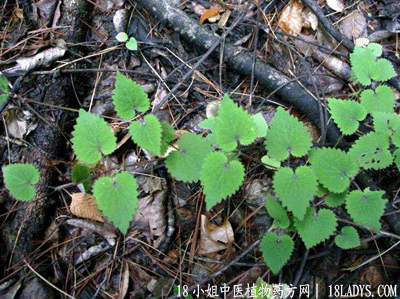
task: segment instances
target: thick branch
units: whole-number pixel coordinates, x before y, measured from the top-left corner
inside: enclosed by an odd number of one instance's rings
[[[171,1],[165,0],[135,0],[136,3],[147,10],[156,18],[167,25],[180,34],[183,39],[184,39],[194,47],[204,52],[206,52],[214,43],[218,42],[219,37],[191,18],[181,10],[171,4]],[[321,129],[319,106],[318,102],[297,83],[293,82],[279,71],[262,61],[257,59],[255,64],[254,77],[265,87],[272,92],[278,89],[277,94],[280,96],[288,103],[295,106],[299,111],[307,115],[310,120]],[[223,55],[225,64],[234,71],[245,76],[251,76],[253,63],[253,56],[234,46],[225,42]],[[327,139],[332,142],[336,142],[340,138],[340,133],[335,125],[330,123],[327,128]]]

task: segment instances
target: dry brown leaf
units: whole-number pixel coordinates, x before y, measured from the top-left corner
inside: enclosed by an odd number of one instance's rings
[[[124,299],[127,293],[129,285],[129,267],[127,262],[125,260],[123,263],[123,267],[124,269],[121,276],[120,286],[119,290],[118,299]]]
[[[341,24],[341,29],[343,33],[347,38],[351,40],[356,39],[360,37],[366,37],[367,35],[367,22],[365,17],[363,13],[357,10],[354,10],[345,18]]]
[[[300,34],[301,30],[303,26],[302,17],[303,4],[298,0],[291,0],[282,11],[279,18],[278,25],[283,31],[289,34],[297,35]]]
[[[14,106],[13,106],[4,111],[4,116],[6,124],[7,129],[9,134],[16,138],[20,138],[21,139],[28,135],[31,132],[36,129],[37,125],[34,120],[32,113]]]
[[[72,200],[70,206],[71,213],[79,217],[80,217],[97,221],[104,222],[104,218],[95,201],[94,196],[82,193],[75,193],[71,195]]]
[[[345,7],[342,0],[326,0],[326,2],[329,7],[337,12],[341,12],[343,11]]]
[[[220,13],[221,9],[222,8],[216,7],[208,9],[201,15],[200,20],[199,24],[200,23],[201,25],[204,21],[217,16]]]
[[[222,226],[218,226],[210,222],[206,216],[202,214],[201,219],[201,223],[200,238],[199,245],[198,254],[203,255],[214,253],[228,248],[234,241],[234,234],[233,230],[229,221],[225,221]]]

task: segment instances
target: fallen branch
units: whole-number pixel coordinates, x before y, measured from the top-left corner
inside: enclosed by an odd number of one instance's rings
[[[134,0],[139,6],[144,8],[162,23],[166,24],[172,29],[180,34],[180,36],[197,49],[205,53],[218,42],[220,37],[207,29],[171,3],[173,1],[163,0]],[[260,82],[263,86],[271,91],[279,90],[275,93],[280,96],[289,104],[294,106],[322,131],[324,122],[321,122],[320,113],[320,104],[305,90],[297,83],[287,77],[277,70],[261,60],[257,59],[254,65],[254,78]],[[249,53],[245,52],[241,49],[225,42],[222,54],[217,47],[215,57],[223,56],[223,62],[234,71],[245,76],[251,76],[253,64],[253,56]],[[327,124],[327,137],[328,141],[335,143],[339,138],[341,134],[334,124],[331,122]]]

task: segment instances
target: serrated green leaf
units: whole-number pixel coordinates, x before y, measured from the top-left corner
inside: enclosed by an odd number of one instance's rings
[[[305,216],[303,220],[295,219],[295,225],[298,231],[301,238],[305,244],[308,249],[318,244],[331,236],[334,232],[336,230],[337,222],[335,214],[331,211],[327,209],[320,209],[314,216],[314,212],[313,208],[308,208]]]
[[[373,69],[372,75],[371,78],[376,81],[382,82],[383,81],[387,81],[392,78],[396,76],[396,73],[392,65],[389,60],[382,58],[377,60]]]
[[[320,148],[310,152],[309,162],[320,183],[331,192],[342,193],[349,187],[350,181],[358,172],[358,166],[352,157],[339,149],[329,148]]]
[[[391,141],[395,146],[400,147],[400,118],[397,114],[393,113],[375,112],[372,114],[373,118],[374,128],[376,132],[378,132],[383,135],[391,137]]]
[[[275,200],[269,193],[267,196],[266,203],[266,207],[269,214],[274,220],[273,226],[274,228],[278,228],[285,229],[289,227],[290,223],[290,221],[286,211],[277,200]]]
[[[204,187],[204,193],[206,196],[206,204],[208,207],[212,207],[221,200],[234,193],[237,191],[243,182],[245,170],[243,165],[236,159],[229,161],[228,160],[227,156],[220,152],[213,152],[206,157],[201,170],[200,178],[201,182]]]
[[[369,227],[377,229],[381,229],[381,225],[379,221],[384,212],[385,205],[388,200],[381,199],[385,192],[383,191],[372,191],[368,188],[363,191],[357,190],[350,192],[346,200],[346,208],[349,214],[356,223]]]
[[[361,84],[366,86],[371,84],[371,78],[374,72],[375,58],[376,58],[373,52],[372,52],[366,48],[355,47],[354,52],[350,54],[350,59],[352,72],[356,78]]]
[[[125,45],[127,49],[131,50],[132,51],[136,51],[138,47],[137,42],[137,41],[134,37],[130,37],[128,41],[127,41]]]
[[[317,182],[314,174],[310,167],[306,166],[300,166],[294,171],[288,167],[283,167],[277,170],[274,176],[273,183],[276,196],[282,201],[283,206],[287,207],[292,212],[294,216],[302,220],[310,203],[317,191]]]
[[[365,169],[380,169],[384,168],[388,166],[392,163],[392,158],[391,154],[389,150],[389,139],[387,135],[376,132],[372,132],[359,138],[353,145],[348,152],[349,156],[353,157],[357,162],[359,166]]]
[[[11,193],[16,199],[23,201],[29,201],[35,196],[36,190],[33,184],[37,184],[39,181],[40,174],[33,164],[10,164],[2,168],[5,186]]]
[[[221,149],[228,151],[234,150],[239,142],[243,145],[251,144],[256,138],[256,127],[251,117],[246,111],[239,107],[230,99],[228,95],[225,95],[219,109],[218,115],[216,118],[214,132],[217,142]]]
[[[121,42],[125,42],[128,41],[129,37],[125,32],[119,32],[116,36],[117,41]]]
[[[252,114],[252,118],[254,123],[256,127],[256,134],[258,138],[266,137],[268,126],[261,112],[258,113],[253,115]]]
[[[73,138],[71,140],[73,144],[72,146],[78,160],[91,164],[96,163],[101,159],[101,154],[106,155],[110,154],[116,149],[116,138],[104,119],[99,116],[81,109],[80,108],[76,124],[72,133]]]
[[[213,150],[207,139],[193,133],[187,133],[182,135],[178,142],[178,150],[170,153],[166,159],[165,163],[168,170],[172,176],[179,180],[187,182],[194,182],[200,180],[200,169],[201,169],[205,159]]]
[[[306,126],[301,123],[298,119],[292,116],[281,107],[278,107],[275,115],[270,124],[265,143],[269,156],[279,161],[286,159],[290,154],[296,157],[300,157],[306,154],[311,147],[311,138]]]
[[[128,230],[130,221],[132,220],[137,204],[137,197],[138,193],[137,190],[138,186],[136,181],[132,175],[128,172],[124,171],[116,175],[114,179],[108,176],[99,178],[94,184],[93,189],[93,193],[99,208],[108,219],[113,222],[116,227],[120,229],[123,234],[126,234]]]
[[[199,127],[203,129],[207,129],[213,131],[214,131],[216,121],[216,117],[211,117],[207,119],[205,119],[198,124]]]
[[[363,91],[360,96],[361,98],[361,103],[366,109],[368,113],[377,112],[386,112],[390,113],[393,112],[395,101],[395,96],[390,87],[383,85],[376,87],[375,91],[368,89]]]
[[[343,249],[347,249],[354,248],[360,246],[360,239],[357,231],[354,227],[348,226],[346,226],[342,228],[340,233],[335,237],[335,242],[337,246]]]
[[[0,90],[7,94],[10,92],[10,88],[9,87],[7,78],[3,75],[5,74],[1,74],[0,77]]]
[[[265,167],[272,169],[277,169],[281,167],[281,162],[269,157],[269,156],[266,155],[261,158],[262,163],[266,164],[265,165]]]
[[[337,207],[345,203],[346,197],[348,193],[346,189],[346,191],[341,193],[336,193],[330,192],[324,199],[325,204],[326,204],[331,207]]]
[[[280,235],[272,231],[267,233],[266,233],[260,243],[260,248],[263,255],[264,261],[274,274],[277,274],[280,270],[287,262],[290,258],[294,247],[294,243],[290,236],[284,234]]]
[[[168,149],[169,144],[177,137],[174,134],[174,129],[171,125],[167,124],[169,123],[161,122],[162,135],[161,140],[161,156],[165,154]]]
[[[144,148],[148,151],[158,156],[161,156],[161,147],[162,127],[160,122],[156,116],[152,114],[147,114],[149,115],[144,116],[143,121],[133,121],[129,128],[129,132],[131,133],[132,139],[135,143]]]
[[[140,112],[144,112],[148,110],[150,106],[150,103],[147,95],[144,91],[141,85],[123,75],[119,72],[117,72],[116,77],[116,81],[114,93],[113,100],[117,114],[124,120],[129,120],[133,118],[136,114],[135,109]]]
[[[359,103],[355,101],[330,98],[328,102],[331,114],[332,117],[342,133],[345,135],[350,135],[354,133],[358,129],[359,125],[359,121],[361,121],[365,118],[367,113],[365,108]]]

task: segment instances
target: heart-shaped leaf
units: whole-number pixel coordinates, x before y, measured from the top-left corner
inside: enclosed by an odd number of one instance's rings
[[[132,136],[133,141],[142,147],[156,155],[159,156],[161,155],[161,147],[162,127],[160,122],[156,116],[152,114],[149,114],[144,117],[143,121],[134,121],[130,126],[129,130]]]
[[[94,195],[99,208],[108,219],[113,222],[115,226],[119,228],[124,235],[128,230],[130,221],[133,219],[133,215],[136,209],[138,192],[137,191],[137,183],[133,176],[128,172],[124,171],[116,175],[114,179],[108,176],[99,178],[95,183],[93,187],[93,195]]]
[[[301,166],[296,169],[295,173],[290,167],[283,167],[277,170],[274,177],[273,182],[276,196],[282,201],[283,206],[287,207],[291,212],[292,210],[294,216],[302,220],[310,201],[313,199],[317,191],[317,182],[314,174],[310,167],[306,166]]]
[[[352,248],[357,247],[360,245],[360,239],[357,231],[354,227],[348,226],[344,226],[341,231],[335,238],[335,242],[337,246],[344,249],[348,249]]]
[[[287,234],[279,235],[272,231],[267,233],[266,233],[260,243],[260,248],[262,252],[264,260],[267,265],[271,270],[276,275],[289,259],[292,253],[294,246],[293,240]]]
[[[309,207],[303,220],[300,220],[296,218],[294,224],[297,229],[299,234],[305,245],[308,249],[318,244],[328,238],[333,234],[336,229],[337,223],[335,214],[331,211],[327,209],[321,209],[314,216],[314,209]]]
[[[6,187],[16,199],[23,201],[27,201],[31,200],[34,196],[36,192],[36,187],[35,189],[34,184],[38,183],[40,175],[39,171],[31,164],[12,164],[3,167],[2,169],[4,181]]]
[[[78,160],[91,164],[96,163],[101,159],[101,154],[107,155],[112,153],[115,149],[116,145],[116,138],[104,119],[97,115],[86,111],[80,108],[76,125],[74,126],[73,137],[71,140],[73,144],[73,148]]]
[[[215,124],[214,131],[218,145],[224,150],[231,151],[235,149],[239,142],[243,145],[251,144],[257,138],[257,132],[255,123],[250,115],[231,100],[228,95],[225,95],[219,109],[218,115],[215,120]]]
[[[355,160],[346,153],[339,149],[329,148],[320,148],[315,150],[310,151],[309,161],[313,170],[321,184],[330,191],[338,193],[344,192],[349,187],[350,181],[356,174],[358,170],[358,166]]]
[[[244,166],[237,160],[228,161],[227,156],[220,152],[214,152],[206,156],[200,176],[201,182],[204,187],[204,193],[206,196],[206,203],[208,207],[213,206],[221,200],[234,193],[240,186],[244,178]]]
[[[363,191],[355,190],[349,193],[346,199],[346,208],[348,212],[355,222],[363,225],[377,229],[381,229],[380,219],[384,212],[385,206],[387,200],[383,199],[384,191],[372,191],[368,188]]]
[[[117,114],[124,120],[129,120],[136,115],[135,109],[140,112],[144,112],[150,108],[150,102],[148,96],[144,91],[141,85],[137,83],[129,78],[125,76],[118,71],[116,75],[115,92],[114,90],[113,100]]]
[[[137,41],[134,37],[130,37],[129,41],[128,42],[127,41],[125,45],[127,48],[128,49],[132,51],[136,51],[137,49]]]
[[[166,166],[171,175],[177,179],[187,182],[192,182],[200,180],[200,174],[199,169],[201,169],[204,160],[213,150],[207,139],[199,135],[192,133],[186,133],[178,140],[178,150],[170,153],[166,160]]]
[[[311,138],[306,126],[293,116],[292,116],[281,107],[278,107],[277,111],[270,124],[265,143],[268,154],[271,158],[281,161],[285,159],[290,155],[297,157],[301,157],[307,153],[311,146]]]

